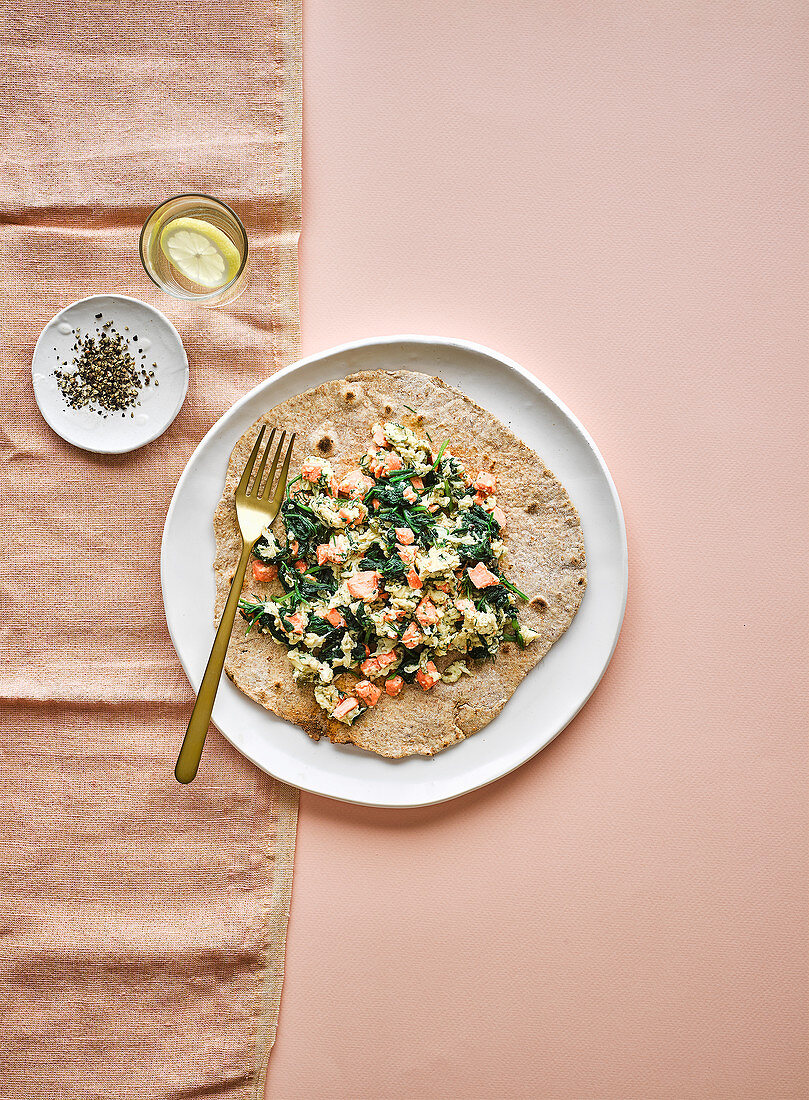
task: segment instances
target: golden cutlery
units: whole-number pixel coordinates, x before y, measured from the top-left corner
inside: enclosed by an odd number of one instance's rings
[[[276,518],[284,498],[291,454],[295,436],[294,432],[288,443],[274,493],[273,482],[286,435],[282,430],[264,487],[261,482],[277,430],[273,428],[250,489],[251,477],[266,429],[264,424],[259,433],[235,493],[236,512],[243,543],[242,551],[199,690],[193,712],[180,750],[174,775],[180,784],[192,781],[196,775],[220,679],[250,555],[264,528]]]

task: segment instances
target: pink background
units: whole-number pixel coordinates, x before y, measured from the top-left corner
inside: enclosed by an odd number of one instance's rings
[[[624,504],[630,543],[630,596],[622,638],[603,682],[583,712],[550,747],[512,776],[451,804],[409,812],[366,811],[303,794],[280,1030],[269,1073],[268,1094],[274,1098],[677,1098],[804,1098],[807,1093],[806,763],[807,209],[807,28],[803,3],[644,2],[305,0],[305,230],[301,246],[303,335],[307,354],[353,338],[407,331],[466,337],[495,347],[535,372],[583,419],[611,468]]]

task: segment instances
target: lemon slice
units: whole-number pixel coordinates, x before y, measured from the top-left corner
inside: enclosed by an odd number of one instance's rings
[[[227,235],[217,227],[201,219],[190,217],[182,217],[171,221],[163,229],[160,236],[160,247],[164,254],[186,279],[206,288],[215,289],[229,283],[237,273],[241,262],[239,251]]]

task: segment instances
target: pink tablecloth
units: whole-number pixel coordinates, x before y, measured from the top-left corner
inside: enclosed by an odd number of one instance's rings
[[[630,595],[624,631],[605,679],[576,722],[533,762],[491,788],[444,807],[406,813],[361,810],[302,795],[284,1000],[268,1085],[272,1100],[438,1100],[800,1100],[807,1095],[806,1011],[807,447],[807,6],[792,0],[571,3],[557,0],[449,1],[419,5],[351,0],[306,0],[304,30],[305,83],[304,230],[301,251],[304,351],[374,334],[424,332],[479,340],[511,355],[550,385],[585,422],[611,466],[625,508],[630,542]]]

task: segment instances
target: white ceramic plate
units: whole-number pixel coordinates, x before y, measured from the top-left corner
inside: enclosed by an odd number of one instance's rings
[[[34,395],[43,417],[53,430],[68,442],[83,449],[100,453],[124,453],[140,447],[160,436],[176,417],[186,396],[189,374],[187,357],[178,332],[164,315],[146,303],[122,295],[96,295],[73,303],[59,312],[42,331],[35,347],[32,364]],[[122,413],[109,413],[106,418],[91,409],[73,409],[67,405],[54,376],[54,369],[70,370],[76,329],[85,334],[95,334],[107,321],[112,321],[116,331],[129,340],[132,355],[138,365],[154,372],[155,377],[140,392],[140,404]],[[146,351],[145,359],[137,352]],[[68,368],[60,361],[67,359]]]
[[[208,433],[191,458],[175,490],[164,528],[161,558],[161,576],[168,628],[185,672],[196,690],[201,680],[214,635],[213,514],[221,495],[228,458],[238,438],[268,409],[296,394],[359,370],[409,369],[435,375],[466,393],[505,422],[540,455],[566,487],[582,518],[588,565],[588,587],[579,611],[569,630],[525,679],[499,716],[479,733],[431,758],[386,759],[353,747],[313,741],[299,728],[261,708],[223,677],[213,714],[214,723],[240,752],[272,775],[305,790],[354,803],[394,808],[432,804],[466,793],[503,776],[536,754],[567,725],[595,689],[614,651],[623,617],[627,591],[627,544],[621,506],[611,477],[589,434],[557,398],[517,364],[477,344],[415,336],[401,336],[349,344],[305,359],[273,376],[235,404]]]

